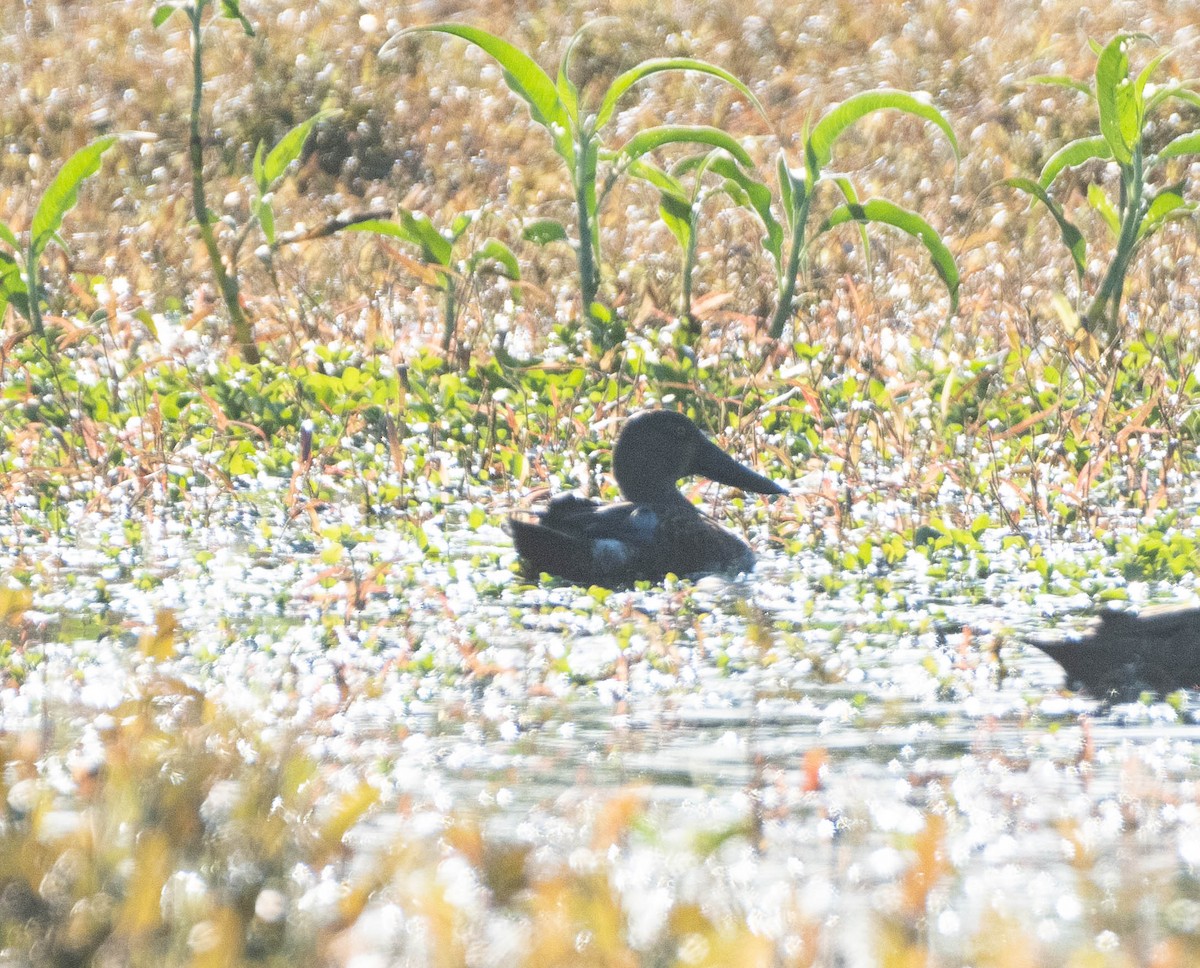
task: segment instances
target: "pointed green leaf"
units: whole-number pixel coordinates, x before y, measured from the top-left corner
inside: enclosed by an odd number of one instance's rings
[[[1188,203],[1181,194],[1182,184],[1162,190],[1156,195],[1149,206],[1138,234],[1139,241],[1159,229],[1168,221],[1184,217],[1196,209],[1196,203]]]
[[[1113,156],[1121,165],[1132,163],[1132,151],[1140,135],[1140,119],[1135,86],[1129,75],[1129,61],[1124,49],[1129,34],[1116,34],[1103,48],[1098,58],[1095,77],[1097,102],[1101,132],[1107,141]]]
[[[1061,209],[1040,184],[1031,179],[1018,177],[1005,180],[1001,183],[1016,188],[1032,196],[1046,206],[1059,227],[1062,240],[1072,257],[1077,275],[1081,280],[1085,270],[1086,258],[1086,242],[1077,227],[1067,220]]]
[[[263,232],[267,245],[274,246],[276,242],[275,220],[272,206],[267,202],[260,199],[255,205],[255,213]]]
[[[408,28],[399,32],[385,43],[382,53],[401,37],[420,32],[439,32],[459,37],[477,46],[494,59],[503,68],[505,81],[509,88],[529,105],[533,119],[549,131],[559,154],[570,162],[574,154],[571,127],[571,118],[554,82],[536,62],[521,50],[504,40],[483,30],[463,24],[443,23]]]
[[[347,230],[368,232],[393,237],[417,246],[421,249],[423,258],[426,262],[448,268],[452,258],[452,244],[435,228],[427,216],[422,213],[413,213],[401,208],[397,213],[398,221],[388,220],[368,220],[347,226]]]
[[[1086,95],[1090,98],[1094,98],[1094,94],[1090,86],[1086,83],[1064,75],[1037,75],[1027,79],[1026,83],[1064,87]]]
[[[116,136],[108,136],[96,140],[75,152],[62,167],[45,191],[35,211],[31,227],[30,246],[35,258],[42,253],[60,227],[65,216],[77,203],[79,186],[86,179],[100,170],[103,155],[116,141]]]
[[[26,291],[26,286],[21,274],[21,269],[17,259],[5,253],[0,253],[0,293],[7,295],[13,292]]]
[[[245,35],[253,37],[255,34],[253,28],[245,16],[241,12],[238,0],[221,0],[222,16],[231,19],[235,19],[239,21],[244,31]]]
[[[859,204],[847,204],[837,207],[820,227],[819,233],[850,221],[875,222],[891,225],[920,240],[929,254],[936,271],[946,286],[951,298],[950,315],[957,311],[958,301],[959,275],[953,256],[933,227],[915,213],[882,199],[871,199]]]
[[[1144,92],[1147,84],[1163,61],[1171,54],[1171,50],[1164,50],[1150,61],[1138,74],[1135,87],[1136,95],[1140,110],[1144,110]]]
[[[17,253],[21,252],[21,247],[19,241],[16,236],[5,223],[0,222],[0,240],[7,244]]]
[[[757,111],[765,117],[764,108],[749,88],[733,74],[707,62],[691,58],[679,57],[647,60],[618,76],[609,87],[603,98],[594,123],[594,130],[599,130],[610,120],[621,97],[634,85],[643,79],[656,73],[679,70],[700,72],[723,80],[730,84],[746,97]]]
[[[1171,141],[1155,156],[1159,161],[1192,154],[1200,154],[1200,131],[1194,131],[1178,136]]]
[[[688,194],[682,182],[675,177],[643,159],[633,161],[628,167],[626,173],[630,176],[645,181],[657,189],[660,193],[669,194],[685,201],[688,199]]]
[[[510,248],[502,242],[494,238],[488,238],[477,248],[468,261],[468,272],[472,273],[482,264],[486,262],[495,263],[498,268],[498,274],[515,281],[520,281],[521,275],[518,260]]]
[[[788,227],[792,228],[796,213],[796,180],[794,177],[784,155],[781,150],[777,163],[777,175],[785,217]]]
[[[252,163],[252,175],[256,185],[259,195],[265,195],[270,189],[269,182],[265,175],[263,165],[263,161],[265,154],[265,144],[260,140],[257,146]]]
[[[1180,85],[1168,85],[1155,91],[1150,98],[1146,105],[1146,115],[1151,112],[1167,99],[1174,98],[1181,100],[1196,108],[1200,108],[1200,94],[1191,88]]]
[[[458,214],[452,221],[450,228],[450,239],[452,243],[458,241],[470,225],[473,224],[477,216],[477,212],[466,212]]]
[[[739,142],[726,132],[718,128],[707,126],[663,125],[642,130],[633,136],[618,152],[618,165],[624,165],[623,159],[634,160],[651,151],[669,144],[689,143],[709,145],[726,151],[746,167],[752,167],[753,161]]]
[[[590,24],[584,24],[571,38],[561,60],[556,81],[556,89],[559,97],[568,115],[578,124],[579,112],[579,91],[569,76],[571,60],[575,48],[581,36]]]
[[[668,194],[663,194],[660,199],[659,212],[664,223],[677,240],[684,251],[688,250],[693,231],[694,210],[690,202]]]
[[[834,183],[839,189],[848,205],[853,206],[858,205],[860,201],[855,188],[849,180],[843,176],[839,176],[832,179]],[[871,259],[870,243],[865,221],[860,221],[859,226],[860,240],[863,248],[865,265],[869,276]]]
[[[957,159],[958,147],[952,128],[941,112],[931,105],[910,93],[896,90],[879,90],[864,92],[853,96],[827,110],[811,131],[806,146],[810,167],[810,176],[813,180],[831,161],[833,144],[853,124],[867,115],[877,111],[890,109],[903,111],[933,123],[946,135]]]
[[[771,210],[772,194],[769,188],[749,175],[735,164],[732,159],[718,156],[710,162],[710,170],[735,185],[744,192],[750,208],[758,217],[766,232],[762,242],[764,248],[772,258],[778,271],[782,261],[782,249],[783,229]]]
[[[288,131],[275,147],[270,151],[262,165],[262,176],[268,186],[273,186],[286,171],[289,165],[299,157],[314,125],[338,112],[331,110],[321,110],[306,120],[298,124]],[[262,189],[263,194],[271,189]]]
[[[17,259],[6,253],[0,252],[0,324],[2,324],[6,308],[11,303],[23,317],[28,318],[28,301],[26,297],[28,290]]]
[[[160,27],[175,13],[178,8],[173,4],[162,4],[155,8],[152,18],[152,24],[155,29]]]
[[[538,245],[545,245],[552,242],[569,241],[566,229],[562,223],[553,219],[542,219],[533,222],[526,226],[521,234],[523,238]]]
[[[1046,162],[1039,177],[1038,182],[1042,188],[1049,188],[1062,170],[1080,165],[1090,160],[1112,158],[1112,152],[1107,140],[1101,135],[1077,139],[1066,144],[1053,154]]]
[[[1119,237],[1121,229],[1120,218],[1104,191],[1097,184],[1089,184],[1088,189],[1088,200],[1093,209],[1099,213],[1115,239]]]

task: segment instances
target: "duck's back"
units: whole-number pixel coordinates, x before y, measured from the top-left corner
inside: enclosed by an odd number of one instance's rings
[[[658,507],[626,503],[605,506],[570,494],[553,500],[535,523],[514,518],[509,522],[516,549],[531,574],[547,573],[579,584],[625,585],[640,580],[659,581],[668,573],[682,575],[749,570],[755,562],[750,548],[735,535],[728,533],[690,506]]]

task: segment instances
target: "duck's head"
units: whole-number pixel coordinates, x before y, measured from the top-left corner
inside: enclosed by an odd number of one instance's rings
[[[765,494],[784,494],[786,489],[733,459],[721,450],[685,415],[671,411],[653,410],[639,413],[629,419],[621,430],[613,452],[612,469],[625,500],[641,504],[674,504],[683,499],[675,483],[686,476],[698,475],[742,490]]]

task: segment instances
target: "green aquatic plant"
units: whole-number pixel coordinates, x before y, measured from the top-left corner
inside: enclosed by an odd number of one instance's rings
[[[726,132],[711,126],[663,125],[641,130],[618,148],[606,148],[601,134],[614,118],[619,101],[637,84],[652,75],[670,71],[693,71],[716,77],[735,87],[762,114],[762,106],[744,83],[722,68],[692,57],[649,58],[614,78],[596,105],[586,105],[570,76],[571,56],[586,26],[572,37],[560,62],[556,79],[552,79],[530,56],[508,42],[484,30],[462,24],[446,23],[408,28],[393,36],[384,46],[384,54],[402,38],[429,31],[460,37],[489,54],[504,70],[504,79],[509,89],[527,103],[532,119],[549,133],[554,149],[566,167],[575,203],[577,225],[574,237],[557,220],[539,220],[526,228],[526,238],[537,243],[569,241],[576,249],[582,310],[597,335],[605,333],[612,321],[610,311],[599,302],[602,263],[600,249],[599,214],[604,198],[614,181],[612,173],[602,184],[599,175],[601,161],[611,166],[610,172],[622,173],[648,152],[672,144],[701,144],[722,148],[739,158],[746,156],[738,142]]]
[[[420,262],[409,264],[410,271],[441,294],[443,313],[442,354],[448,356],[458,328],[458,321],[462,299],[472,285],[478,273],[487,267],[514,282],[519,282],[521,275],[518,261],[509,246],[495,238],[487,238],[463,256],[456,251],[470,226],[476,221],[476,213],[463,213],[454,218],[447,230],[440,231],[425,214],[400,209],[397,219],[370,219],[347,227],[351,230],[369,232],[382,236],[394,238],[417,247],[421,254]]]
[[[915,94],[896,90],[878,90],[859,93],[828,109],[813,127],[804,133],[804,167],[794,170],[781,152],[777,165],[781,199],[787,230],[787,256],[784,260],[784,232],[769,231],[763,242],[779,273],[778,299],[769,330],[771,338],[778,339],[793,313],[796,283],[811,240],[807,234],[813,201],[820,186],[831,181],[844,199],[822,222],[814,235],[819,235],[847,222],[888,224],[918,239],[925,246],[935,269],[951,295],[950,315],[957,310],[959,275],[954,258],[936,230],[919,215],[885,199],[861,200],[848,177],[827,171],[832,160],[833,148],[841,136],[862,118],[881,110],[899,110],[935,124],[945,135],[958,159],[958,146],[952,128],[942,113]]]
[[[703,205],[708,199],[724,194],[736,205],[757,214],[764,223],[770,245],[777,245],[783,231],[770,213],[771,191],[747,171],[751,163],[746,153],[731,154],[722,149],[715,148],[708,152],[687,157],[666,171],[641,158],[629,166],[628,174],[647,182],[659,191],[659,217],[679,243],[683,257],[680,275],[679,317],[692,337],[698,336],[697,324],[692,314],[692,277],[696,265],[698,233]]]
[[[249,220],[241,227],[229,252],[222,253],[215,229],[218,219],[208,206],[203,157],[202,120],[204,77],[204,16],[206,8],[214,6],[213,0],[198,0],[189,4],[164,3],[155,8],[153,25],[160,28],[177,10],[187,16],[190,27],[192,61],[192,93],[189,117],[189,159],[192,204],[195,220],[216,282],[226,309],[240,353],[248,363],[256,364],[261,360],[250,320],[243,308],[237,262],[240,247],[255,225],[261,228],[270,253],[278,246],[272,202],[272,194],[293,162],[298,158],[315,125],[335,112],[323,109],[295,126],[268,153],[260,141],[253,162],[253,175],[256,191]],[[218,17],[238,21],[246,36],[254,37],[254,29],[241,11],[237,0],[220,0]]]
[[[1146,241],[1171,221],[1191,214],[1197,205],[1184,199],[1185,181],[1161,173],[1169,161],[1200,153],[1200,129],[1179,133],[1155,153],[1146,145],[1155,112],[1172,99],[1200,108],[1200,92],[1187,84],[1169,83],[1159,88],[1150,82],[1171,51],[1157,53],[1136,75],[1132,75],[1127,49],[1132,41],[1150,39],[1141,33],[1117,33],[1103,46],[1093,43],[1097,58],[1093,85],[1062,76],[1038,76],[1032,82],[1064,87],[1087,96],[1096,106],[1100,134],[1074,139],[1056,150],[1045,163],[1037,180],[1016,177],[1005,181],[1043,204],[1058,224],[1062,241],[1071,256],[1083,300],[1087,247],[1082,231],[1066,217],[1063,208],[1049,192],[1064,171],[1095,160],[1112,161],[1120,172],[1115,203],[1097,182],[1088,185],[1087,200],[1104,222],[1114,240],[1114,251],[1099,285],[1079,321],[1085,331],[1110,342],[1118,336],[1120,308],[1131,263]]]
[[[203,144],[201,126],[201,115],[203,104],[204,72],[203,64],[204,44],[203,18],[206,8],[214,6],[213,0],[198,0],[188,4],[164,4],[157,6],[152,17],[155,28],[161,27],[177,10],[183,12],[189,20],[192,58],[192,92],[189,117],[189,158],[193,212],[212,272],[225,305],[241,355],[249,363],[259,363],[260,355],[254,339],[251,324],[241,304],[240,285],[235,266],[226,264],[219,246],[214,226],[217,220],[208,206],[203,166]],[[254,36],[253,27],[241,11],[237,0],[220,0],[219,17],[239,21],[246,36]]]
[[[11,252],[0,251],[0,322],[9,304],[28,321],[35,337],[42,339],[46,335],[42,316],[39,268],[41,257],[52,242],[66,248],[59,232],[66,215],[76,205],[81,184],[100,170],[103,156],[117,140],[115,136],[107,136],[94,141],[75,152],[64,164],[44,192],[35,210],[25,243],[4,223],[0,222],[0,242],[9,247]]]

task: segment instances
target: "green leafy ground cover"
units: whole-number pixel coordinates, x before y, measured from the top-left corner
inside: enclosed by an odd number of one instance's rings
[[[1194,12],[1121,3],[1079,16],[1075,5],[658,5],[652,12],[614,3],[577,38],[563,76],[544,75],[594,10],[511,4],[477,18],[529,63],[483,37],[402,33],[441,16],[358,4],[152,6],[118,1],[0,9],[0,75],[15,94],[0,109],[0,281],[6,301],[0,358],[0,957],[13,964],[305,964],[1191,965],[1200,937],[1194,707],[1189,693],[1113,708],[1061,693],[1061,677],[1019,638],[1111,602],[1195,599],[1197,343]],[[609,447],[623,415],[659,404],[685,410],[734,453],[795,491],[771,505],[696,484],[691,495],[761,552],[754,576],[615,592],[522,581],[500,525],[511,511],[570,487],[613,498]]]

